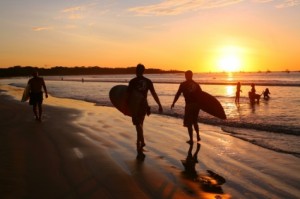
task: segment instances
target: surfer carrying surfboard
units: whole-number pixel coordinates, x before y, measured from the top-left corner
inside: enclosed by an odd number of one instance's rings
[[[38,72],[34,70],[33,74],[33,78],[31,78],[28,82],[30,99],[29,102],[29,104],[33,106],[33,112],[37,121],[41,121],[42,111],[43,94],[42,89],[43,89],[45,93],[45,97],[48,98],[48,95],[46,85],[44,79],[38,76]]]
[[[143,76],[145,69],[144,65],[142,64],[138,64],[136,68],[136,77],[131,80],[130,80],[128,88],[128,100],[134,101],[138,102],[135,105],[135,109],[132,113],[131,118],[132,116],[132,121],[136,128],[137,134],[137,147],[140,148],[144,147],[145,145],[143,129],[143,124],[145,117],[146,114],[150,115],[150,108],[148,105],[147,98],[147,94],[149,90],[159,107],[159,112],[163,111],[160,101],[154,88],[153,84],[151,80]],[[138,100],[134,98],[134,92],[138,93],[142,95],[142,100]]]
[[[189,70],[184,73],[186,74],[185,75],[186,81],[185,81],[181,83],[172,103],[171,108],[172,109],[177,101],[181,94],[182,92],[185,99],[185,111],[183,124],[188,130],[189,137],[190,139],[186,142],[190,144],[193,143],[193,127],[196,132],[197,136],[197,141],[200,141],[201,139],[199,134],[198,117],[200,109],[199,101],[199,97],[202,90],[199,84],[195,82],[192,78],[193,76],[193,72]]]

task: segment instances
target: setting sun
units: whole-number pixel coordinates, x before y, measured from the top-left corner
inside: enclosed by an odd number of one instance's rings
[[[234,72],[239,70],[241,65],[240,62],[239,58],[233,55],[227,55],[225,56],[220,59],[218,65],[219,63],[219,67],[222,71],[229,72]]]
[[[221,71],[230,72],[235,72],[240,70],[241,68],[241,61],[239,55],[238,49],[239,48],[230,46],[231,47],[224,47],[221,51],[221,55],[219,59],[218,60],[218,66]]]

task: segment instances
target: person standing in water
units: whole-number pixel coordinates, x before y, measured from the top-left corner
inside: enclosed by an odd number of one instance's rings
[[[236,94],[235,99],[235,103],[239,104],[240,94],[242,92],[241,88],[241,84],[242,83],[238,82],[236,88]]]
[[[30,97],[29,104],[33,106],[33,112],[37,121],[41,121],[42,114],[43,110],[42,107],[43,97],[43,93],[42,89],[43,89],[45,93],[45,97],[48,98],[48,94],[46,86],[44,79],[38,76],[38,72],[36,71],[33,72],[33,76],[28,82],[28,84],[30,89],[29,93]]]
[[[130,80],[128,88],[129,101],[131,95],[133,91],[140,93],[143,97],[142,101],[138,108],[137,112],[133,113],[132,114],[132,121],[136,128],[137,136],[137,146],[138,150],[143,148],[146,144],[145,144],[143,128],[143,124],[145,117],[146,114],[150,115],[150,108],[148,105],[147,98],[147,94],[149,90],[159,107],[159,112],[163,111],[160,101],[154,88],[153,84],[151,80],[143,76],[145,69],[144,65],[142,64],[138,64],[136,68],[136,77],[131,80]]]
[[[197,136],[197,141],[200,141],[201,139],[199,134],[198,117],[200,109],[199,102],[198,103],[200,93],[202,92],[200,85],[193,80],[193,72],[189,70],[184,73],[186,74],[185,75],[186,81],[185,81],[181,83],[172,103],[171,108],[172,109],[177,101],[181,94],[182,92],[185,99],[185,111],[183,125],[188,128],[189,140],[186,142],[190,144],[193,143],[193,126]]]
[[[267,87],[263,93],[264,97],[264,99],[268,100],[270,98],[269,94],[271,94],[268,88]]]

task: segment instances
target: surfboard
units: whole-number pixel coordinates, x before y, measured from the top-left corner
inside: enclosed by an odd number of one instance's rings
[[[140,93],[136,92],[132,92],[132,96],[128,96],[127,90],[129,86],[123,85],[117,85],[113,87],[112,87],[109,93],[110,100],[115,107],[121,112],[125,115],[130,116],[137,110],[143,98],[143,97]],[[222,106],[220,102],[213,96],[203,91],[199,94],[199,99],[198,99],[200,107],[200,109],[211,115],[221,119],[226,119],[226,115]]]
[[[137,112],[139,105],[144,97],[140,93],[133,91],[129,97],[128,92],[128,86],[124,85],[117,85],[113,87],[110,90],[109,94],[110,100],[115,107],[121,112],[125,115],[130,116],[135,113]]]
[[[29,100],[30,85],[28,83],[23,92],[23,94],[21,100],[21,102],[27,102],[25,101]]]
[[[201,93],[200,91],[198,102],[199,100],[200,109],[213,116],[221,119],[225,119],[227,118],[224,110],[220,102],[213,96],[206,92],[202,91]]]

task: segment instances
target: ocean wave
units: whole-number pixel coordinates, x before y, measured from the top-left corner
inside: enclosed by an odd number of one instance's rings
[[[201,123],[212,125],[220,126],[233,127],[243,129],[248,129],[262,131],[275,133],[280,134],[286,134],[291,135],[300,136],[300,128],[295,127],[271,124],[254,123],[242,121],[234,121],[229,119],[227,120],[222,120],[201,112],[198,121]],[[162,114],[167,116],[179,118],[183,118],[183,114],[181,113],[176,113],[167,110]],[[158,112],[154,110],[154,113],[158,114]]]
[[[251,131],[243,129],[230,127],[222,127],[222,130],[224,133],[251,143],[267,149],[282,153],[290,154],[300,158],[300,144],[298,141],[298,136],[292,135],[281,134],[269,132],[259,131]]]
[[[249,86],[254,82],[256,86],[276,86],[295,87],[300,87],[300,82],[296,81],[294,82],[286,81],[239,81],[245,86]],[[127,79],[84,79],[84,82],[93,82],[122,83],[127,83],[131,80],[129,78]],[[204,80],[202,81],[196,80],[197,83],[204,85],[228,85],[235,86],[237,81],[233,82],[232,81],[228,82],[220,81],[210,81]],[[179,84],[183,81],[181,80],[162,80],[152,79],[153,83],[160,84]],[[69,81],[82,82],[82,79],[71,79],[66,78],[62,81]],[[61,81],[63,80],[49,79],[47,80],[50,81]]]

